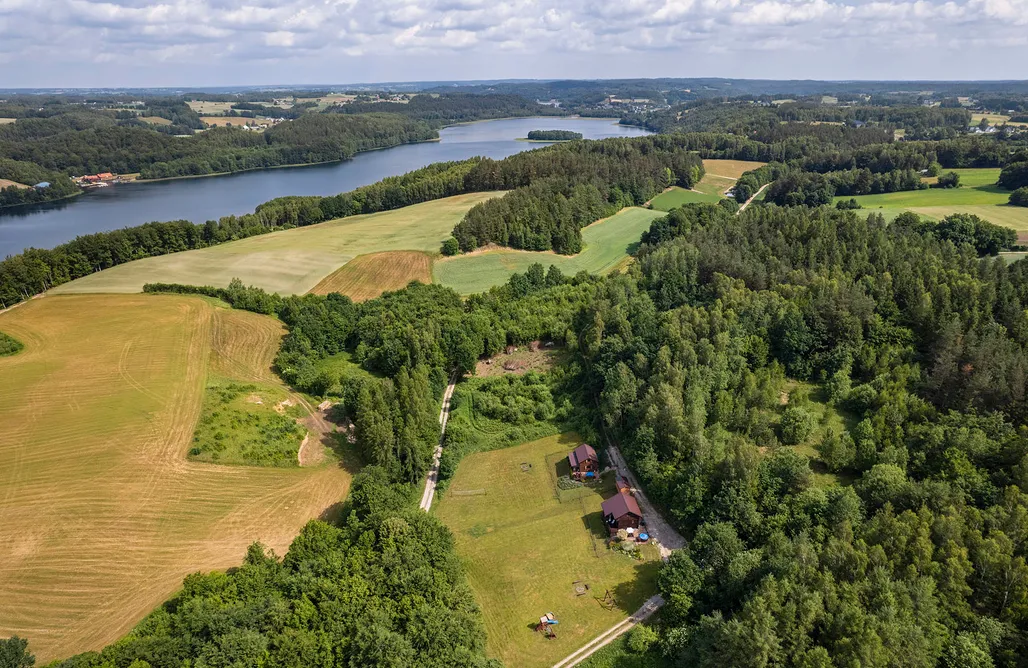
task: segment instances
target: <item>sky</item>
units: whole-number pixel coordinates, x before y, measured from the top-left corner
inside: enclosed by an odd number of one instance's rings
[[[479,0],[171,0],[0,0],[0,87],[128,87],[362,83],[366,82],[524,78],[718,77],[784,79],[1028,79],[1028,0],[510,0],[506,2]]]

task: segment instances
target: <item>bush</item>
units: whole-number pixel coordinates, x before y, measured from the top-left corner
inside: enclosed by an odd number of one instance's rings
[[[854,210],[862,208],[861,204],[854,199],[856,198],[852,198],[848,200],[841,200],[836,203],[836,208],[840,210]]]
[[[452,236],[442,243],[441,253],[446,256],[452,256],[457,255],[460,251],[459,243],[457,239]]]
[[[998,182],[999,187],[1011,190],[1016,190],[1028,186],[1028,161],[1024,162],[1016,162],[1009,164],[1002,169]]]
[[[788,406],[784,412],[779,427],[780,440],[787,445],[796,445],[803,442],[809,437],[816,427],[816,420],[814,416],[808,409],[797,406]]]
[[[730,213],[735,213],[739,211],[740,205],[736,200],[727,198],[723,198],[717,202],[717,205],[725,209]]]
[[[648,626],[640,624],[634,627],[628,634],[627,643],[628,647],[634,652],[641,654],[647,652],[654,643],[658,640],[657,632]]]
[[[17,340],[1,332],[0,333],[0,357],[12,355],[22,350],[23,344]]]
[[[1011,193],[1009,200],[1009,204],[1015,206],[1028,207],[1028,185],[1020,188]]]
[[[947,173],[940,175],[936,184],[936,188],[954,188],[959,187],[960,178],[958,173],[952,171]]]

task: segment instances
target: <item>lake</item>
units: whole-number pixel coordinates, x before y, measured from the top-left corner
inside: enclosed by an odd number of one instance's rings
[[[123,184],[89,191],[74,198],[55,203],[2,210],[0,214],[0,257],[18,253],[29,247],[50,248],[84,234],[133,226],[152,221],[187,220],[200,223],[227,215],[250,213],[258,205],[273,198],[289,195],[332,195],[376,182],[386,177],[402,174],[436,162],[461,160],[476,156],[498,159],[545,144],[516,141],[532,130],[557,129],[580,132],[588,139],[649,134],[640,128],[618,125],[614,119],[589,119],[540,117],[486,121],[449,127],[440,131],[440,141],[401,146],[359,154],[350,160],[337,163],[246,172],[222,176],[144,183]]]

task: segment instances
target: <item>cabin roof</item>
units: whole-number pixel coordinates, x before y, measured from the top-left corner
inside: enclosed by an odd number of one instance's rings
[[[596,460],[598,459],[595,450],[589,445],[583,443],[570,452],[568,456],[571,466],[575,467],[579,466],[581,462],[591,459]]]
[[[618,494],[602,502],[601,506],[604,517],[611,516],[619,518],[627,514],[633,514],[638,517],[642,518],[642,513],[636,499],[631,495],[623,491],[619,491]]]

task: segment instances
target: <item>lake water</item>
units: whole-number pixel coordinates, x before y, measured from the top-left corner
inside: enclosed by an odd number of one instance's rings
[[[56,203],[3,210],[0,214],[0,257],[18,253],[29,247],[50,248],[84,234],[138,225],[146,222],[184,219],[199,223],[226,215],[251,213],[258,204],[285,195],[332,195],[376,182],[386,177],[402,174],[436,162],[461,160],[476,156],[500,159],[544,144],[515,141],[534,129],[563,129],[579,132],[588,139],[649,134],[640,128],[619,125],[612,119],[523,118],[489,121],[451,127],[440,130],[440,141],[402,146],[359,154],[351,160],[339,163],[248,172],[222,176],[147,183],[124,184],[89,191],[75,198]]]

